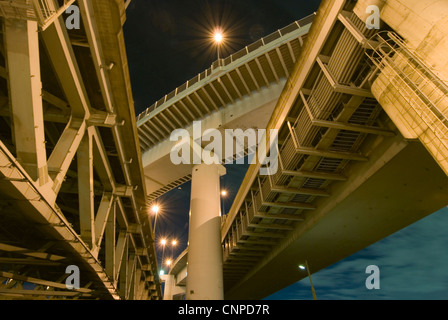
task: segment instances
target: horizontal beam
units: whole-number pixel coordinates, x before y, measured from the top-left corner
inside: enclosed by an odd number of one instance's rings
[[[284,202],[263,202],[262,205],[266,206],[282,208],[302,209],[313,210],[317,208],[313,205],[308,203],[304,203]]]
[[[385,136],[395,136],[394,132],[389,130],[377,127],[345,123],[341,122],[320,120],[314,119],[311,123],[316,126],[325,127],[342,130],[352,131],[357,132],[366,133]]]
[[[245,256],[262,257],[265,255],[262,253],[252,253],[246,252],[242,250],[234,250],[228,254],[231,256],[236,256],[240,255]]]
[[[246,231],[242,233],[247,236],[259,237],[264,238],[286,238],[286,235],[281,233],[276,233],[260,232]]]
[[[282,174],[299,177],[310,178],[311,178],[340,181],[346,181],[347,179],[348,178],[340,174],[327,173],[317,172],[298,170],[297,171],[291,170],[282,170]]]
[[[4,251],[23,255],[36,258],[48,260],[52,261],[56,261],[66,259],[65,257],[57,255],[47,253],[43,252],[39,252],[15,246],[0,243],[0,251]]]
[[[17,295],[46,296],[50,296],[71,297],[80,296],[87,297],[92,295],[90,294],[84,294],[79,292],[73,291],[65,291],[43,290],[35,290],[13,289],[6,289],[0,288],[0,294],[3,295]]]
[[[294,227],[289,225],[273,224],[265,224],[259,223],[261,224],[251,223],[249,226],[249,227],[259,229],[265,229],[280,230],[291,231],[295,228]]]
[[[239,239],[238,241],[237,239],[238,247],[240,243],[246,244],[265,245],[276,245],[278,241],[274,240],[255,240],[243,239]],[[265,251],[265,247],[259,249],[262,251]],[[244,248],[247,249],[247,247]],[[255,248],[254,249],[255,251]]]
[[[259,212],[254,215],[258,218],[269,219],[287,220],[294,221],[304,221],[304,219],[301,215],[281,214],[272,214]]]
[[[0,277],[2,277],[12,279],[18,281],[22,281],[39,285],[48,286],[54,288],[63,289],[67,289],[67,287],[65,283],[60,283],[52,281],[44,280],[27,276],[15,274],[8,272],[4,272],[0,271]],[[82,293],[89,293],[93,290],[84,288],[79,288],[81,289],[73,290],[72,292],[74,291]]]
[[[328,158],[332,158],[348,160],[359,161],[366,161],[369,159],[368,158],[362,155],[355,153],[342,152],[338,152],[322,150],[306,147],[298,147],[295,149],[297,153],[304,154],[312,156],[316,156]]]
[[[273,187],[272,185],[271,191],[279,193],[290,194],[301,194],[315,196],[327,197],[331,195],[330,194],[324,190],[307,188],[298,188],[286,187],[274,185]]]
[[[240,244],[239,242],[238,246],[234,247],[233,248],[231,254],[234,252],[245,251],[250,251],[263,252],[270,251],[271,249],[263,244],[259,245],[255,245],[255,246],[250,244],[251,242],[250,240],[249,243],[246,245]]]
[[[0,257],[0,264],[4,264],[25,265],[30,265],[49,266],[59,266],[62,264],[59,262],[51,261],[38,259],[22,258],[6,258],[2,257],[1,259]]]

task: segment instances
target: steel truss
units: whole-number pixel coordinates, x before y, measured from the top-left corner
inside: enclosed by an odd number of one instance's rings
[[[160,299],[161,293],[153,235],[148,213],[135,118],[122,33],[117,36],[116,30],[121,30],[127,2],[100,0],[80,0],[72,1],[0,1],[0,12],[3,34],[0,49],[0,298],[150,299]],[[80,7],[81,29],[67,30],[63,13],[71,3]],[[80,288],[70,290],[65,283],[70,275],[65,269],[72,264],[79,268]],[[24,10],[27,14],[7,15],[6,6],[17,14]],[[42,5],[50,6],[46,16]]]

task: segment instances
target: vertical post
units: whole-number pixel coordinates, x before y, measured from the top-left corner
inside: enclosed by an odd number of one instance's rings
[[[78,182],[79,208],[80,227],[81,237],[93,250],[95,235],[94,198],[94,191],[93,160],[93,136],[91,130],[88,129],[82,140],[77,152]]]
[[[33,180],[38,181],[41,186],[49,182],[45,144],[42,95],[42,89],[40,63],[38,28],[37,22],[11,19],[5,19],[5,38],[9,79],[10,102],[13,119],[13,135],[15,142],[17,158]]]
[[[107,274],[112,281],[114,281],[116,277],[115,274],[115,260],[116,238],[116,217],[117,203],[116,199],[114,199],[112,208],[107,220],[106,228],[105,233],[105,237],[106,245],[105,243],[106,259],[105,266]]]
[[[127,299],[127,295],[129,282],[129,272],[130,272],[128,263],[129,253],[129,245],[127,241],[126,241],[124,245],[122,259],[120,263],[121,265],[119,272],[119,281],[118,285],[120,296],[124,298],[125,300]]]
[[[311,288],[313,296],[313,299],[316,300],[317,300],[317,299],[314,287],[312,281],[311,275],[308,263],[309,262],[305,261],[306,267],[308,274],[308,275],[310,282]]]
[[[190,211],[189,234],[188,259],[187,272],[188,272],[186,292],[186,296],[187,300],[220,300],[224,299],[223,284],[222,255],[221,242],[220,183],[220,176],[225,175],[227,170],[221,165],[217,164],[208,165],[204,164],[193,166],[192,178]]]

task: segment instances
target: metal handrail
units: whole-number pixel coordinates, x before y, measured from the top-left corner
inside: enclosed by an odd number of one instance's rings
[[[438,101],[432,101],[431,96],[435,91],[439,91],[440,99],[446,96],[448,92],[448,87],[444,81],[430,68],[426,66],[422,59],[392,32],[387,33],[389,39],[385,39],[382,35],[377,35],[380,45],[371,48],[373,52],[367,55],[379,70],[384,71],[385,67],[393,72],[395,76],[390,77],[390,82],[395,88],[398,93],[407,101],[409,101],[409,105],[434,134],[436,135],[444,146],[448,149],[448,140],[446,133],[448,130],[448,119],[439,109],[437,105]],[[400,90],[399,81],[409,88],[416,95],[417,99],[409,94],[405,94],[405,90]],[[396,62],[394,57],[404,56],[405,67],[400,67]],[[432,90],[429,95],[421,89],[421,83],[428,85],[432,85]],[[411,77],[416,75],[424,80],[417,85]],[[405,72],[404,69],[409,69],[413,72]],[[425,104],[427,108],[417,107]]]
[[[174,90],[160,99],[144,111],[139,114],[136,121],[140,120],[164,104],[169,100],[186,90],[194,84],[207,78],[213,75],[215,70],[229,65],[245,57],[252,52],[271,43],[276,40],[304,27],[312,23],[315,15],[314,13],[304,18],[294,22],[287,26],[249,45],[224,59],[219,59],[213,62],[210,68],[207,69]]]

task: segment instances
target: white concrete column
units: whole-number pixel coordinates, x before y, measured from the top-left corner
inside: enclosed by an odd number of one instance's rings
[[[215,164],[208,165],[202,164],[193,167],[192,178],[190,211],[188,255],[186,296],[187,300],[220,300],[224,299],[223,286],[222,254],[221,243],[220,181],[220,176],[225,175],[227,170],[221,165]]]
[[[164,275],[165,279],[164,293],[163,300],[173,300],[173,287],[175,286],[175,282],[174,275],[167,274],[169,275]]]

